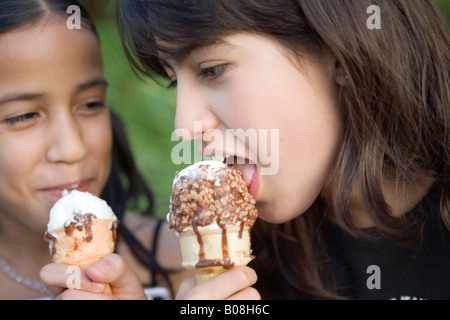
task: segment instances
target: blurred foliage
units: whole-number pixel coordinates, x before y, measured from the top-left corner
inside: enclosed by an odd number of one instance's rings
[[[156,201],[155,213],[157,217],[165,218],[168,211],[172,182],[175,171],[181,170],[182,166],[174,165],[171,159],[171,151],[178,141],[171,141],[171,136],[174,129],[173,121],[175,113],[175,90],[170,90],[152,81],[140,81],[133,73],[123,53],[115,21],[111,0],[79,0],[86,8],[95,22],[100,38],[104,64],[105,76],[109,84],[107,97],[110,107],[117,112],[124,122],[127,128],[127,132],[138,166],[154,193]],[[448,19],[450,16],[450,0],[434,0]]]
[[[448,22],[449,20],[450,22],[450,0],[434,0],[437,5],[446,17]]]

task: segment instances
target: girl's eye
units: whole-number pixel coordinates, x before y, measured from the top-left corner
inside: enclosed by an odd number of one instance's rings
[[[35,112],[30,112],[28,113],[20,114],[20,115],[5,119],[5,123],[9,125],[13,125],[17,124],[21,122],[25,122],[30,120],[34,118],[39,116],[39,114]]]
[[[94,101],[83,104],[82,107],[84,109],[88,109],[88,110],[92,109],[103,108],[106,106],[104,102],[102,101]]]
[[[219,78],[223,73],[225,70],[227,66],[228,65],[222,64],[224,65],[219,65],[211,67],[204,68],[200,71],[199,76],[200,76],[207,80],[215,80]]]
[[[223,74],[227,67],[227,65],[223,64],[219,65],[210,67],[202,68],[198,74],[198,76],[208,81],[211,81],[216,80]],[[177,80],[173,79],[167,87],[169,89],[178,87],[177,86]]]

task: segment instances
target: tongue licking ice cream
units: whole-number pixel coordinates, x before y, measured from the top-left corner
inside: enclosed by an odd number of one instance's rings
[[[105,201],[87,192],[82,192],[75,190],[61,198],[55,203],[50,212],[50,217],[45,238],[48,242],[50,252],[53,262],[74,265],[84,269],[90,265],[98,261],[106,255],[114,251],[118,221],[112,210]],[[109,285],[106,291],[110,291]]]
[[[197,283],[201,283],[236,266],[246,266],[252,259],[251,252],[250,231],[257,217],[257,211],[255,207],[255,201],[250,194],[239,170],[228,166],[218,161],[203,161],[186,168],[175,175],[171,197],[170,212],[168,216],[169,226],[175,230],[179,236],[183,258],[183,266],[193,270],[196,275]]]

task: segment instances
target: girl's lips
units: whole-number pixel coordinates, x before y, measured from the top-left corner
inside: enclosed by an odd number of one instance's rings
[[[74,183],[55,187],[46,189],[44,190],[45,192],[53,197],[61,198],[64,192],[64,191],[69,192],[73,190],[77,190],[83,192],[84,192],[88,191],[89,187],[89,182],[81,182],[77,183]]]

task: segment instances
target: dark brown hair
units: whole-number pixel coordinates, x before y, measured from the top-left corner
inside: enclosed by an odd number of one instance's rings
[[[319,197],[311,208],[293,221],[280,225],[272,225],[259,221],[254,230],[253,243],[257,258],[253,264],[259,276],[259,289],[265,298],[295,297],[299,298],[337,298],[329,286],[322,267],[327,259],[320,223],[328,207],[332,210],[341,226],[354,236],[369,238],[367,233],[355,227],[349,213],[350,194],[356,185],[366,212],[384,236],[398,243],[406,242],[411,236],[412,221],[402,218],[394,218],[383,196],[381,186],[383,178],[392,177],[397,183],[406,183],[424,177],[432,178],[439,187],[440,199],[440,217],[450,230],[450,83],[449,75],[450,59],[449,27],[432,1],[420,0],[244,0],[240,1],[214,0],[206,1],[149,0],[145,1],[119,1],[117,17],[125,51],[135,70],[147,76],[165,75],[158,56],[163,54],[177,61],[197,47],[213,43],[221,36],[239,31],[253,32],[274,38],[302,59],[327,54],[333,54],[348,77],[347,85],[342,88],[340,104],[343,114],[343,134],[333,184],[331,203],[326,203]],[[367,10],[370,5],[378,5],[381,13],[381,29],[368,29],[366,22],[369,17]],[[289,293],[280,291],[277,276],[290,287]]]

